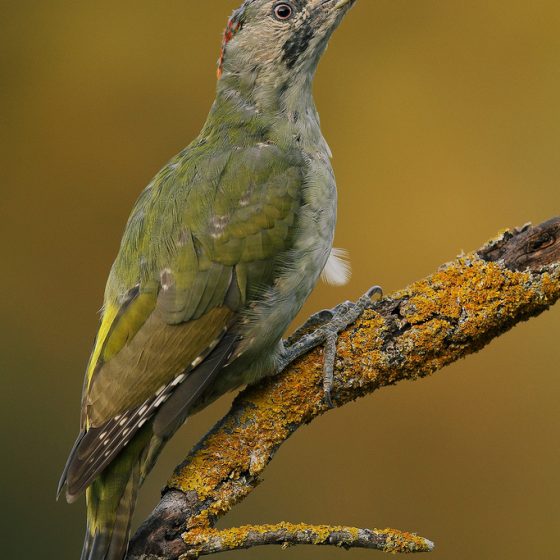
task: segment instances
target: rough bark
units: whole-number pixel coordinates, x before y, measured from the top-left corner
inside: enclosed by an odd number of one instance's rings
[[[378,389],[401,381],[422,378],[467,355],[478,351],[491,341],[520,322],[540,314],[560,298],[560,217],[542,224],[507,231],[475,253],[460,256],[431,275],[373,305],[356,323],[345,330],[338,341],[335,380],[332,397],[336,408]],[[132,540],[127,560],[172,560],[265,544],[330,544],[347,547],[360,546],[398,552],[419,552],[432,550],[432,543],[426,539],[394,530],[375,530],[283,524],[272,526],[256,526],[217,531],[214,523],[255,488],[263,471],[279,447],[297,429],[327,411],[322,392],[322,350],[315,349],[277,376],[243,391],[235,400],[230,411],[189,454],[185,461],[179,465],[164,491],[160,502]]]

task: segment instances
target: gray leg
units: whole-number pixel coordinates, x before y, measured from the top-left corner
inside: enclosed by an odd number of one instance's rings
[[[312,349],[320,345],[324,345],[324,384],[325,400],[328,406],[332,408],[331,392],[334,375],[334,364],[336,356],[336,344],[339,333],[351,324],[355,322],[372,303],[382,298],[382,291],[380,287],[374,286],[354,303],[348,301],[338,305],[331,310],[324,310],[314,315],[284,343],[284,349],[278,371],[282,371],[292,362]],[[317,327],[310,332],[306,332],[312,327]]]

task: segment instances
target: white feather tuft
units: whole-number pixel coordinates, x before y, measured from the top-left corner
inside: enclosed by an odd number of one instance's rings
[[[321,275],[323,281],[333,286],[341,286],[345,285],[349,282],[351,275],[351,266],[349,260],[349,254],[347,250],[339,248],[332,248],[329,257]]]

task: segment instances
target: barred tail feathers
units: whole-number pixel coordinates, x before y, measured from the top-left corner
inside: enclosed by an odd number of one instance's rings
[[[99,477],[86,489],[87,525],[81,560],[123,560],[127,552],[132,520],[137,498],[138,491],[149,468],[153,465],[153,460],[147,459],[157,453],[161,445],[161,440],[152,436],[151,426],[147,426],[145,430],[139,433]]]

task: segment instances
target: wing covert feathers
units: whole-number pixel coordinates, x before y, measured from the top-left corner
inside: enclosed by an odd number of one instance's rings
[[[162,387],[187,369],[192,368],[196,360],[205,355],[221,338],[223,328],[231,322],[234,312],[226,306],[213,309],[199,319],[176,325],[170,325],[166,323],[156,309],[136,334],[119,353],[101,367],[92,380],[85,402],[86,414],[90,427],[100,427],[113,418],[127,411],[140,407]]]

